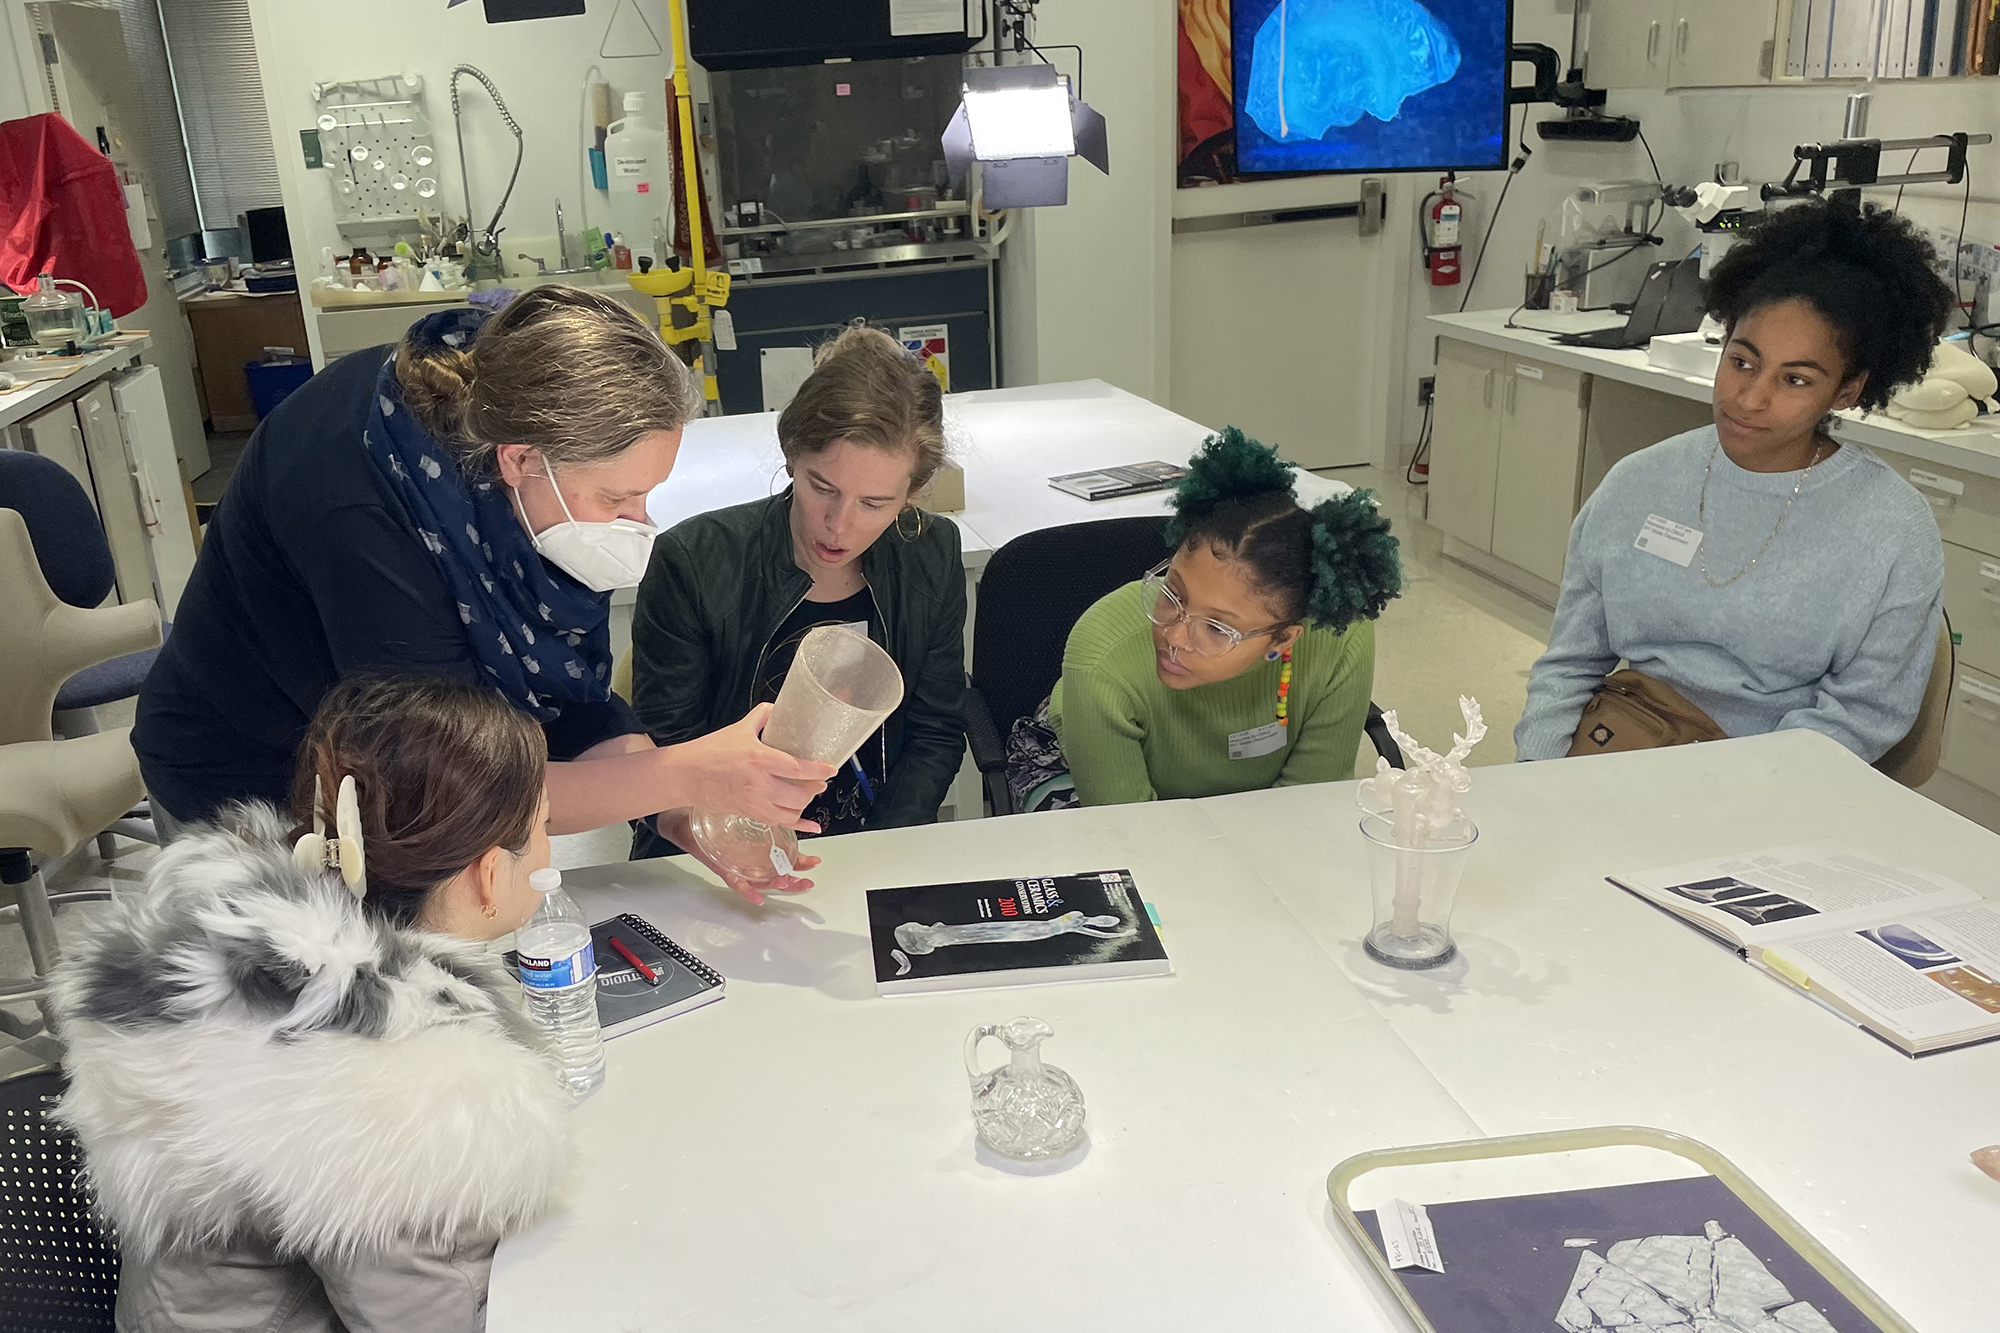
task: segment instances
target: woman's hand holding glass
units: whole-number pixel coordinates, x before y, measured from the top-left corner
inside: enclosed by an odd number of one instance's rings
[[[801,813],[838,770],[834,765],[799,758],[765,744],[760,737],[774,705],[760,703],[739,722],[673,748],[678,761],[686,765],[701,806],[799,832],[818,834],[818,824],[801,819]]]
[[[798,874],[782,875],[775,879],[765,878],[753,882],[703,852],[690,830],[691,811],[683,809],[662,813],[655,822],[658,831],[712,870],[733,891],[754,906],[763,906],[766,892],[803,893],[813,888],[813,881]],[[801,853],[791,862],[795,871],[808,871],[821,863],[821,858]]]

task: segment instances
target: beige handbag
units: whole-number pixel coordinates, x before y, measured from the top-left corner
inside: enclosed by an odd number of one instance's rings
[[[1571,756],[1632,751],[1725,739],[1728,735],[1703,711],[1670,686],[1627,667],[1609,674],[1584,709],[1567,754]]]

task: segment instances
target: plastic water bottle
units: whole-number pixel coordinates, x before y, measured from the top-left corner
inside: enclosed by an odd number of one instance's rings
[[[665,128],[646,118],[646,95],[641,91],[625,95],[623,117],[608,126],[606,145],[609,185],[611,228],[632,251],[632,268],[637,271],[641,257],[651,259],[659,268],[661,257],[655,238],[656,230],[671,230],[672,209],[670,158]]]
[[[562,885],[561,873],[551,867],[532,872],[529,885],[543,895],[541,904],[516,936],[520,975],[527,993],[529,1010],[561,1064],[561,1081],[575,1101],[582,1101],[602,1086],[605,1074],[603,1044],[596,1002],[596,964],[589,922]]]

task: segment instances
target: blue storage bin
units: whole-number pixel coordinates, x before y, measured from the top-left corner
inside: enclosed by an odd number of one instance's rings
[[[314,372],[310,360],[260,361],[245,364],[245,372],[255,413],[260,420],[266,417],[288,396],[307,382]]]

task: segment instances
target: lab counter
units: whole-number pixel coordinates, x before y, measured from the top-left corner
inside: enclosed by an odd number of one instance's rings
[[[1550,334],[1618,326],[1623,316],[1513,311],[1494,310],[1429,317],[1438,338],[1427,519],[1443,532],[1443,554],[1552,607],[1556,601],[1572,518],[1617,460],[1668,437],[1711,422],[1712,379],[1651,366],[1644,349],[1613,351],[1556,344]],[[1876,452],[1930,501],[1946,546],[1946,609],[1958,639],[1943,764],[1933,795],[1983,823],[2000,828],[2000,432],[1990,417],[1953,432],[1921,431],[1884,416],[1850,411],[1836,416],[1832,434]]]
[[[467,308],[470,289],[437,292],[403,291],[381,293],[313,290],[310,296],[324,356],[329,361],[357,350],[398,341],[411,324],[430,314],[447,309]],[[568,283],[624,303],[651,325],[659,318],[654,299],[634,290],[621,271],[512,277],[497,285],[520,291],[553,282]]]

